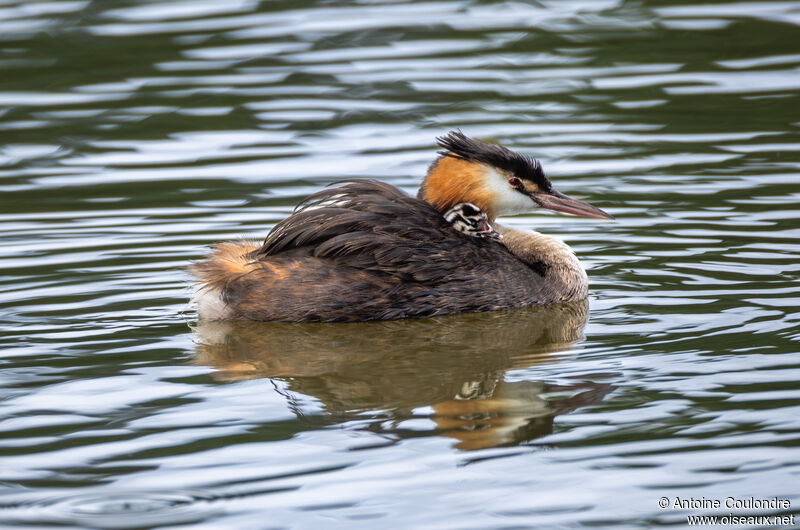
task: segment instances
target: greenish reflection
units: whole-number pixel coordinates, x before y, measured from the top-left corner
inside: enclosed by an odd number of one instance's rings
[[[457,448],[466,450],[519,443],[551,432],[555,415],[601,400],[609,385],[588,383],[557,387],[534,381],[506,382],[503,375],[508,371],[556,361],[551,354],[566,349],[581,338],[587,319],[587,302],[501,312],[465,314],[428,319],[346,324],[302,323],[200,322],[195,330],[198,340],[195,362],[216,367],[220,379],[229,381],[263,377],[278,378],[287,382],[290,390],[317,398],[336,422],[365,416],[366,411],[388,411],[393,424],[390,432],[402,438],[438,433],[458,440]],[[432,407],[430,430],[406,430],[400,423],[406,419],[420,416],[412,411],[425,406]],[[386,429],[387,417],[382,413],[369,428]],[[553,401],[542,396],[548,393],[571,396]]]

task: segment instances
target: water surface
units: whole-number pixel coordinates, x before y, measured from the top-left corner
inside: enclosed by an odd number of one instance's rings
[[[0,521],[7,525],[121,528],[190,525],[197,528],[425,527],[470,528],[686,525],[686,515],[713,515],[714,510],[659,508],[659,498],[782,498],[792,502],[788,510],[718,510],[736,515],[798,513],[800,474],[800,264],[800,2],[585,1],[495,2],[329,2],[0,1]],[[503,222],[552,234],[573,246],[592,280],[588,304],[402,322],[335,325],[197,324],[185,264],[204,255],[208,243],[245,236],[259,239],[304,196],[342,177],[377,177],[413,193],[435,153],[434,138],[453,128],[537,156],[559,189],[615,214],[614,224],[555,215],[521,216]]]

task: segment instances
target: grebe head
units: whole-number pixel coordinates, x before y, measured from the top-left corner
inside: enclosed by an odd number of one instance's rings
[[[444,218],[457,230],[469,236],[493,239],[502,239],[502,235],[495,231],[490,224],[486,213],[473,204],[464,202],[458,204],[444,214]]]
[[[418,195],[442,212],[446,212],[459,203],[468,201],[486,213],[490,221],[500,215],[513,215],[534,211],[542,208],[587,217],[603,219],[614,219],[611,215],[586,203],[571,198],[555,190],[537,160],[498,145],[491,145],[468,137],[459,131],[452,131],[436,140],[444,150],[430,168]]]

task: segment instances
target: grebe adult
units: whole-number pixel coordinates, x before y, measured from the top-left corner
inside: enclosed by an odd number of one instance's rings
[[[415,199],[392,185],[372,180],[351,180],[312,195],[302,201],[293,214],[276,225],[261,245],[248,240],[214,245],[211,256],[190,266],[190,271],[198,280],[197,302],[199,318],[212,320],[311,321],[359,321],[427,317],[452,313],[486,311],[581,300],[587,297],[587,274],[568,245],[543,234],[494,225],[501,241],[462,233],[443,216],[466,201],[485,213],[488,225],[499,215],[514,215],[543,208],[591,218],[614,219],[604,211],[555,191],[538,161],[498,145],[490,145],[453,131],[437,140],[444,150],[430,168]]]

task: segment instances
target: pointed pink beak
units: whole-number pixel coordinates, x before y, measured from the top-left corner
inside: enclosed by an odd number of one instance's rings
[[[543,208],[583,217],[602,219],[615,219],[614,217],[600,209],[583,202],[567,196],[553,189],[550,193],[532,193],[531,197]]]
[[[482,221],[479,225],[479,229],[478,233],[481,237],[495,239],[499,240],[502,239],[502,235],[493,229],[488,222]]]

